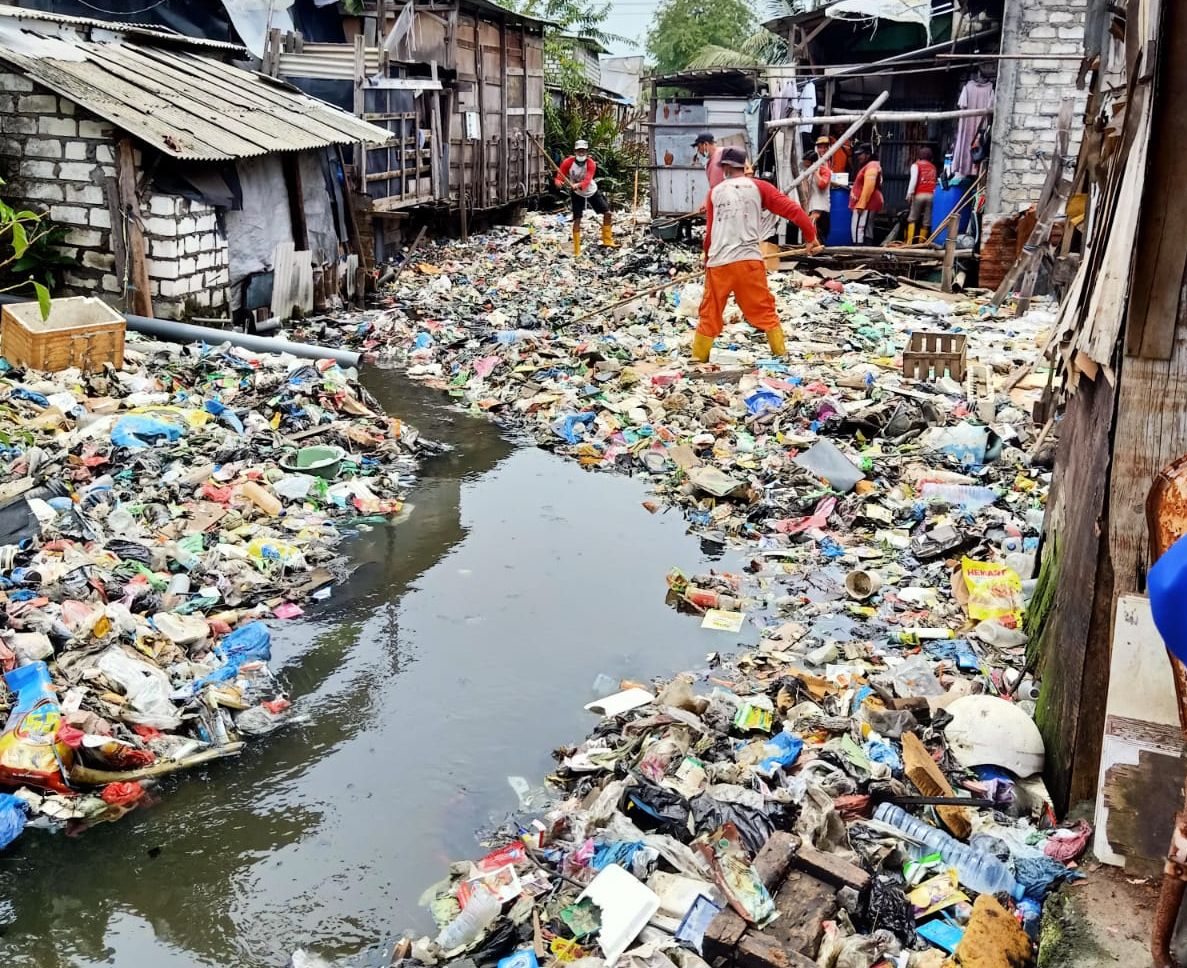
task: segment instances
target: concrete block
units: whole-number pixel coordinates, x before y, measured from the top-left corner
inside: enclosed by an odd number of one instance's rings
[[[88,225],[88,210],[82,207],[67,205],[53,205],[50,211],[51,216],[55,221],[75,225]]]
[[[109,144],[101,144],[96,146],[95,151],[96,161],[101,163],[114,165],[116,160],[114,147]]]
[[[35,201],[61,202],[65,199],[62,187],[55,182],[30,182],[25,185],[23,193],[24,198]]]
[[[1025,41],[1030,43],[1023,42],[1021,45],[1024,49],[1028,47],[1034,47],[1033,41],[1054,39],[1057,35],[1054,27],[1048,26],[1044,23],[1030,28],[1025,34]]]
[[[208,287],[221,286],[225,286],[229,285],[229,269],[224,267],[217,270],[211,271],[204,274],[204,284]]]
[[[42,116],[38,120],[37,130],[39,134],[58,136],[76,137],[78,133],[78,123],[72,118]]]
[[[182,240],[184,253],[188,255],[192,255],[198,252],[200,248],[200,243],[201,237],[196,234],[186,235]]]
[[[61,140],[37,138],[28,138],[24,144],[24,155],[33,157],[61,159],[63,154],[63,145]]]
[[[150,295],[154,297],[160,296],[161,281],[150,279],[149,285]]]
[[[1053,11],[1048,15],[1047,20],[1050,24],[1063,24],[1075,22],[1076,18],[1071,12],[1063,11]]]
[[[120,293],[123,289],[120,281],[114,274],[105,274],[102,278],[101,284],[104,291],[112,293]]]
[[[67,183],[64,187],[64,200],[69,203],[77,203],[89,205],[105,205],[106,197],[102,189],[92,184],[79,185]]]
[[[192,275],[197,271],[196,260],[191,257],[178,259],[177,266],[178,277]]]
[[[57,163],[50,161],[27,159],[22,159],[18,167],[19,176],[24,179],[55,179],[57,175]]]
[[[87,291],[88,293],[93,290],[98,282],[98,279],[91,275],[74,272],[66,272],[64,280],[67,286]]]
[[[203,233],[213,231],[217,226],[217,220],[214,214],[210,212],[196,216],[197,231]]]
[[[111,123],[103,121],[98,121],[80,120],[78,123],[78,134],[80,137],[93,139],[109,139],[116,129]]]
[[[105,234],[98,230],[82,228],[73,228],[65,236],[66,242],[73,245],[89,248],[98,248],[104,245]]]
[[[76,105],[67,98],[61,97],[58,100],[58,110],[60,114],[67,116],[74,116],[76,109]]]
[[[215,262],[214,254],[210,252],[202,252],[197,255],[195,259],[197,270],[201,271],[210,269],[214,266]]]
[[[159,282],[159,295],[164,299],[175,298],[183,294],[178,280],[161,279]]]
[[[163,280],[177,280],[179,276],[178,263],[176,260],[162,260],[148,257],[147,262],[148,271],[150,276]]]
[[[152,195],[149,200],[149,210],[153,215],[174,217],[177,213],[178,207],[178,200],[175,196],[161,195]]]
[[[94,181],[94,165],[89,162],[74,162],[63,162],[59,168],[59,177],[66,180],[79,181],[90,183]]]
[[[31,92],[35,89],[32,81],[22,75],[8,72],[4,72],[0,74],[0,91],[17,92]]]
[[[86,161],[87,159],[89,145],[83,141],[67,141],[64,146],[64,156],[67,161]]]
[[[6,134],[21,135],[35,134],[37,127],[36,117],[11,115],[5,117],[0,121]]]
[[[176,233],[179,237],[191,234],[196,231],[196,219],[192,216],[185,216],[177,219],[176,226],[177,224]]]
[[[17,110],[23,113],[41,113],[58,114],[58,98],[51,94],[29,94],[18,97]]]
[[[94,251],[85,251],[82,256],[82,263],[85,267],[109,271],[114,269],[115,265],[115,258],[113,254]]]
[[[90,209],[89,224],[93,227],[107,229],[111,229],[111,218],[109,210],[104,207],[98,207]]]
[[[102,178],[116,178],[116,170],[114,165],[104,163],[96,166],[97,171]]]
[[[208,308],[212,305],[211,293],[208,290],[202,289],[195,292],[193,297],[195,302],[199,305]]]
[[[171,217],[160,217],[150,216],[143,219],[144,230],[151,235],[171,238],[175,238],[177,233],[177,221]]]
[[[178,242],[174,239],[154,239],[151,243],[151,253],[154,257],[175,259],[178,255]]]

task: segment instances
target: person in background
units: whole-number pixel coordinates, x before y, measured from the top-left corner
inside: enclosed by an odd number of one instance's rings
[[[589,155],[588,141],[578,139],[574,145],[574,153],[561,162],[555,182],[558,188],[567,183],[570,189],[573,219],[572,240],[574,258],[579,256],[581,249],[581,222],[587,202],[603,218],[601,243],[605,247],[615,247],[609,203],[599,190],[595,178],[597,164]]]
[[[866,245],[873,228],[873,216],[882,210],[884,202],[881,190],[882,177],[880,164],[871,145],[864,142],[856,148],[854,157],[858,170],[850,189],[849,207],[851,211],[851,236],[854,245]]]
[[[732,293],[749,324],[766,333],[771,353],[778,357],[786,355],[786,343],[768,282],[759,243],[766,237],[764,210],[793,221],[802,232],[810,255],[820,250],[814,225],[801,206],[769,183],[745,175],[747,156],[740,147],[723,148],[721,159],[725,178],[710,191],[707,201],[707,222],[704,246],[706,256],[705,287],[691,353],[694,361],[707,362],[715,339],[724,328],[723,311]]]
[[[705,169],[710,191],[725,178],[721,165],[721,155],[724,149],[715,145],[715,136],[709,132],[699,134],[693,144],[697,158],[705,158]]]
[[[910,206],[908,218],[906,245],[913,244],[918,228],[920,237],[926,239],[931,231],[932,211],[937,179],[937,171],[933,161],[932,150],[928,147],[921,147],[918,152],[917,159],[911,166],[906,198]]]
[[[852,142],[846,139],[833,155],[830,160],[831,169],[835,172],[848,172],[850,159],[852,154]],[[829,138],[829,145],[835,144],[838,139],[834,136]]]
[[[815,225],[818,238],[822,241],[828,238],[831,226],[831,208],[830,189],[832,177],[831,159],[820,166],[809,178],[808,191],[808,211]],[[830,140],[826,135],[816,139],[815,153],[805,157],[803,162],[805,171],[826,154],[830,145]]]

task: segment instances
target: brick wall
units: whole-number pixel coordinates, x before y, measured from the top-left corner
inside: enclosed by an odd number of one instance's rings
[[[1000,200],[990,197],[991,206],[997,201],[996,211],[1006,215],[1027,208],[1037,200],[1048,171],[1059,110],[1064,96],[1074,96],[1074,105],[1070,157],[1074,160],[1078,148],[1087,95],[1075,88],[1078,61],[1025,60],[1001,61],[997,106],[1001,124],[995,124],[996,151],[1000,168]],[[1034,56],[1046,54],[1082,55],[1086,0],[1008,0],[1003,35],[1003,52]],[[1017,30],[1011,29],[1012,18]]]
[[[112,216],[108,193],[114,189],[117,132],[113,125],[30,81],[19,73],[0,69],[0,171],[8,185],[1,189],[7,202],[45,213],[68,230],[62,251],[76,263],[59,274],[58,294],[98,295],[122,309],[124,281],[117,273],[112,246]],[[221,315],[228,302],[228,249],[212,207],[176,196],[149,194],[141,203],[154,313],[163,318],[180,318],[184,315]]]

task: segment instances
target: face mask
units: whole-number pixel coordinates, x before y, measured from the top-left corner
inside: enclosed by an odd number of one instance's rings
[[[575,153],[576,160],[580,162],[586,160],[587,154],[583,152]]]

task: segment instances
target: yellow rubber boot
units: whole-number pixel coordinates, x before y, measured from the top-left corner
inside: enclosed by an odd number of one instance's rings
[[[916,223],[912,222],[907,224],[906,245],[911,246],[914,242],[916,231]]]
[[[608,212],[603,218],[601,242],[602,246],[610,248],[617,247],[617,243],[614,240],[612,234],[612,225],[611,216]]]
[[[576,258],[580,256],[581,252],[581,229],[580,224],[575,222],[573,226],[572,235],[572,243],[573,257]]]
[[[700,333],[701,332],[694,332],[691,350],[691,357],[694,362],[707,363],[714,342],[713,338]]]
[[[787,351],[784,332],[780,326],[776,326],[767,331],[767,339],[772,355],[778,358],[786,357]]]

